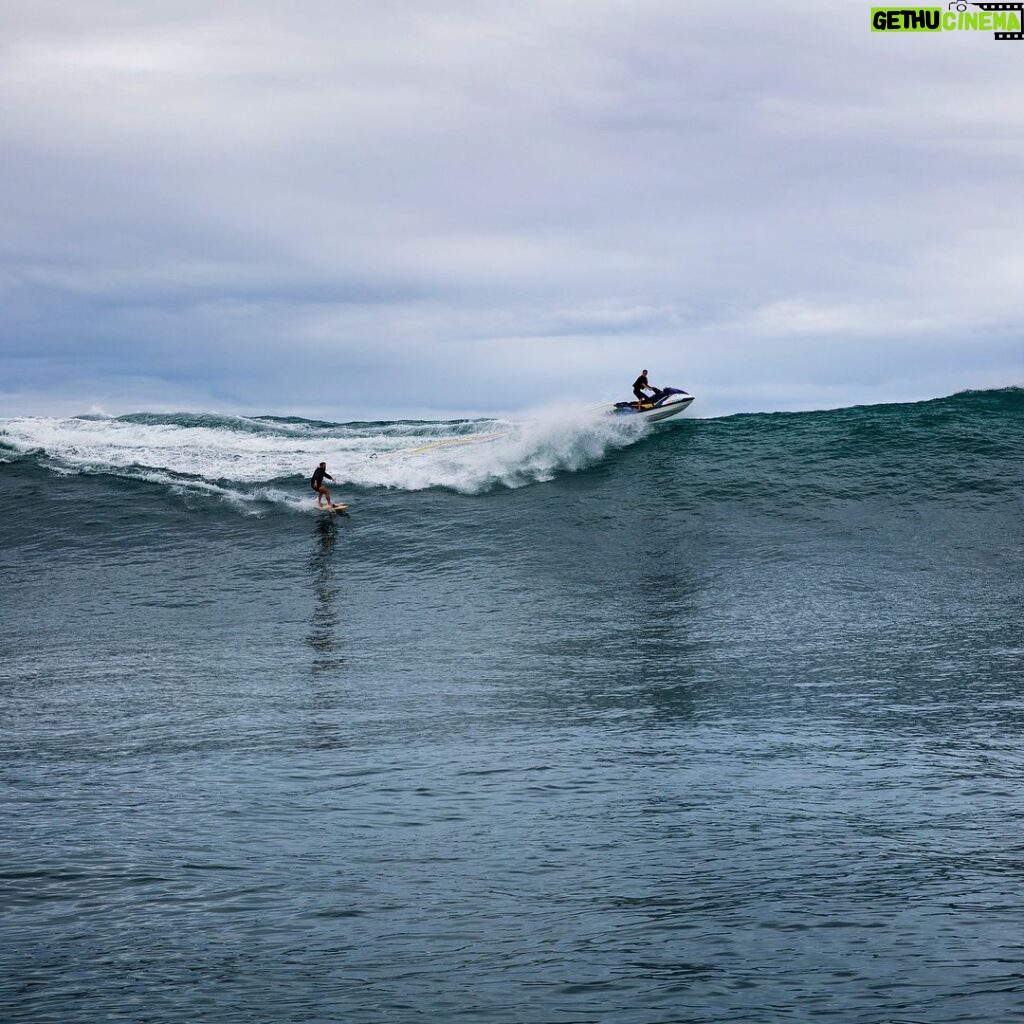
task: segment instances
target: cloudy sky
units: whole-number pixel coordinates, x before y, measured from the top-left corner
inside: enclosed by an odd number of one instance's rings
[[[935,397],[966,388],[1024,384],[1024,42],[995,42],[990,33],[870,33],[868,3],[656,0],[293,0],[286,2],[42,0],[0,6],[0,413],[201,409],[356,417],[512,411],[567,395],[582,401],[625,396],[637,371],[700,394],[704,414]]]

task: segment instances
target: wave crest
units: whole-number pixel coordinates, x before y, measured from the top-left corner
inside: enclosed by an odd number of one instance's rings
[[[538,414],[528,421],[478,420],[335,424],[293,419],[144,414],[119,417],[19,418],[0,423],[0,442],[14,451],[35,457],[47,469],[64,474],[99,474],[148,481],[179,490],[261,498],[279,503],[304,502],[309,496],[306,481],[319,461],[324,460],[338,485],[415,490],[437,487],[475,495],[499,487],[513,488],[552,479],[558,472],[580,470],[599,462],[609,450],[632,444],[646,433],[645,425],[604,416],[598,409]]]

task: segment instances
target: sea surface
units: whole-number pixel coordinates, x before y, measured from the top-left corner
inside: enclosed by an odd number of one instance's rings
[[[1007,388],[900,405],[699,419],[699,401],[680,421],[646,427],[585,411],[514,421],[332,423],[290,418],[146,414],[0,420],[0,1013],[3,1024],[421,1022],[666,1024],[670,1022],[1000,1022],[1024,1020],[1024,394]],[[316,511],[307,478],[323,458],[350,517]]]

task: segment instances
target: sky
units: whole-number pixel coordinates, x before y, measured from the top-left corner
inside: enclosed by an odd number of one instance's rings
[[[990,32],[871,33],[869,4],[847,1],[699,3],[688,0],[300,0],[282,1],[39,0],[0,8],[0,415],[180,410],[307,415],[336,419],[504,413],[553,402],[628,398],[636,374],[697,393],[703,415],[925,399],[966,389],[1024,385],[1024,42],[996,42]]]

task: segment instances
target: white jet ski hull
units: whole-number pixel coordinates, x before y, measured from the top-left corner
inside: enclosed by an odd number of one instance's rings
[[[694,401],[694,396],[684,392],[679,391],[667,395],[648,409],[637,409],[630,404],[620,403],[608,410],[610,414],[618,416],[639,418],[648,421],[656,421],[666,419],[682,412]]]

